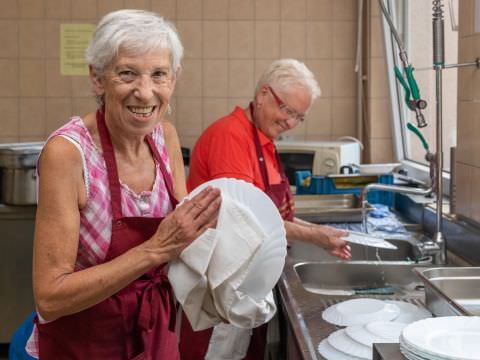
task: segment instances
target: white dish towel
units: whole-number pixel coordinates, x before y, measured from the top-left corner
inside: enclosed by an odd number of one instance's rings
[[[228,323],[239,328],[253,328],[269,321],[275,313],[276,309],[271,290],[262,299],[240,286],[248,273],[252,260],[258,252],[265,238],[265,234],[253,215],[248,209],[222,194],[222,203],[216,229],[209,229],[185,249],[180,255],[179,259],[170,264],[169,276],[174,292],[194,330],[202,330],[223,323]]]

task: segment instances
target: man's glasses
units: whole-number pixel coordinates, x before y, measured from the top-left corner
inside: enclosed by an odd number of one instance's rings
[[[305,121],[304,120],[304,115],[299,114],[298,112],[292,109],[285,104],[278,96],[272,88],[272,87],[268,86],[268,88],[272,94],[276,102],[280,109],[284,114],[288,116],[288,118],[297,122],[297,123]]]

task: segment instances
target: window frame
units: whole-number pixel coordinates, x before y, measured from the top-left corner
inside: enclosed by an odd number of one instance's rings
[[[392,137],[394,148],[394,155],[397,160],[407,172],[408,176],[430,184],[430,171],[429,166],[407,158],[407,147],[409,139],[406,128],[403,124],[409,110],[403,100],[403,89],[395,77],[393,69],[395,65],[401,65],[396,42],[382,11],[379,8],[379,15],[383,19],[381,20],[384,36],[385,54],[388,72],[387,76],[391,106],[392,132]],[[442,174],[443,194],[449,196],[450,194],[450,172],[443,168]],[[384,0],[385,5],[389,11],[394,23],[397,23],[397,10],[392,4],[392,0]],[[408,17],[403,16],[403,28],[408,29],[410,24]],[[404,0],[404,13],[409,13],[410,0]],[[404,45],[408,50],[410,39],[410,32],[404,38]],[[436,148],[430,150],[436,152]]]

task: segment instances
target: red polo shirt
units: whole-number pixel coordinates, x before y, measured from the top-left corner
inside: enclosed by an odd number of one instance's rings
[[[188,180],[187,185],[189,191],[207,181],[218,178],[227,177],[241,179],[251,183],[263,190],[265,189],[258,163],[258,159],[253,138],[252,124],[247,117],[242,108],[236,107],[232,113],[216,121],[205,130],[198,140],[191,154]],[[256,129],[258,134],[266,165],[270,184],[279,184],[281,179],[275,155],[275,148],[272,140],[266,137],[260,130]]]

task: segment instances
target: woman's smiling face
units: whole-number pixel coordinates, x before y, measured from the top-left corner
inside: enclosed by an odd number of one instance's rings
[[[176,78],[172,70],[170,52],[166,50],[159,49],[140,54],[121,49],[113,64],[108,67],[100,79],[94,79],[95,89],[98,95],[104,95],[105,111],[105,116],[107,123],[133,135],[145,135],[151,132],[165,114],[169,101],[174,89]]]

